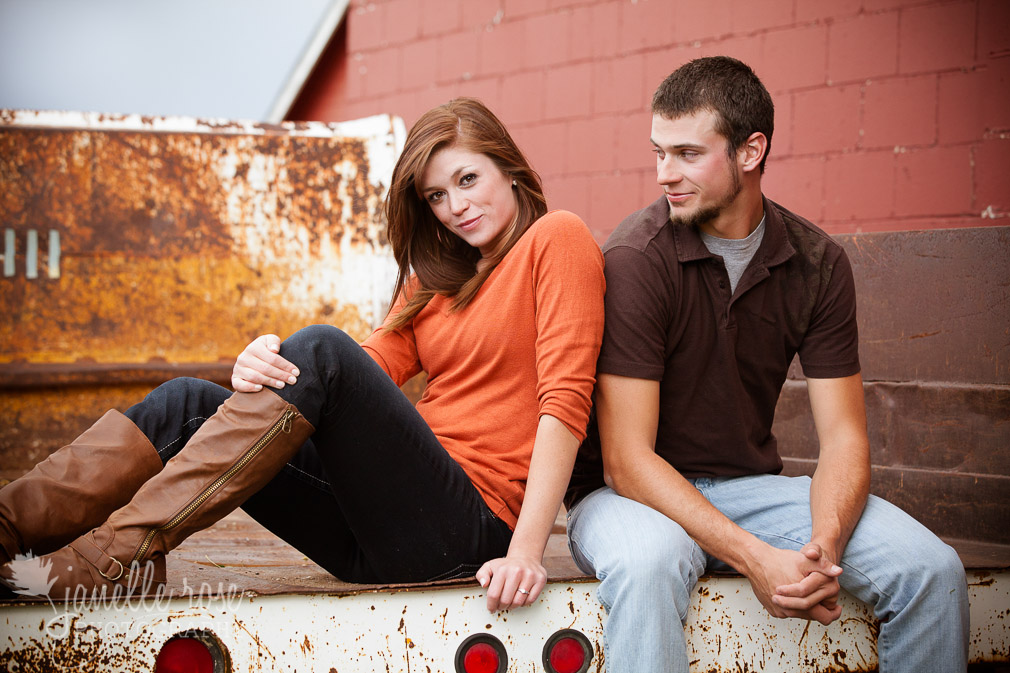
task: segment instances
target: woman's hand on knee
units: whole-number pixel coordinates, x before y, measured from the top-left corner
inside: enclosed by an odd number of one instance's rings
[[[296,382],[299,372],[297,368],[278,354],[280,349],[280,338],[272,333],[258,337],[246,347],[236,360],[231,379],[233,389],[239,392],[256,392],[267,386],[278,389]]]
[[[546,584],[547,574],[541,563],[532,559],[506,557],[494,559],[485,563],[476,574],[476,578],[481,585],[487,589],[487,607],[489,611],[503,610],[532,604],[536,601]]]

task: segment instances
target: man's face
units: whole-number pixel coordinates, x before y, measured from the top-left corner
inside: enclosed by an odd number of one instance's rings
[[[671,220],[676,224],[696,226],[709,233],[714,233],[712,224],[735,200],[741,189],[739,169],[728,153],[728,140],[715,131],[716,113],[709,111],[701,111],[691,115],[670,119],[657,114],[653,116],[651,138],[657,158],[657,180],[666,195],[671,214]]]

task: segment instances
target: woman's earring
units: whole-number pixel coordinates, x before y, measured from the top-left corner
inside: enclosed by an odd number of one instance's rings
[[[517,186],[517,182],[514,178],[512,181],[512,186],[515,187]]]

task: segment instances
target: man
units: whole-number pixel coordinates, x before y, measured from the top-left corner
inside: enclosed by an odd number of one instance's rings
[[[774,616],[812,619],[827,625],[840,616],[839,586],[871,605],[881,622],[878,650],[881,671],[952,672],[966,670],[968,615],[965,575],[956,553],[901,510],[869,494],[869,449],[857,346],[854,283],[843,248],[815,226],[763,197],[760,183],[773,132],[773,105],[767,90],[749,67],[733,58],[716,57],[693,60],[670,75],[654,94],[651,136],[663,197],[624,220],[605,245],[607,290],[605,338],[598,365],[595,429],[583,445],[568,494],[570,540],[576,563],[602,580],[597,595],[610,614],[604,629],[607,673],[688,672],[684,624],[694,583],[708,569],[731,567],[745,576],[765,609]],[[781,462],[771,430],[775,406],[793,356],[800,354],[821,452],[813,478],[780,476]]]

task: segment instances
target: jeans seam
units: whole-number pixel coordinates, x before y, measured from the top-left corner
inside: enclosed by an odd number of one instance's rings
[[[453,579],[467,575],[472,574],[484,564],[468,563],[461,563],[453,568],[428,579],[425,581],[431,582],[449,579]],[[465,570],[473,572],[462,573]]]
[[[567,517],[569,524],[567,534],[569,550],[576,565],[579,569],[592,575],[602,582],[607,577],[607,573],[597,571],[595,560],[575,538],[571,532],[579,517],[576,513],[585,498],[577,506],[568,512]],[[578,555],[585,559],[590,568],[588,571],[580,565],[575,553],[577,549]],[[611,606],[607,604],[597,591],[598,598],[609,613]],[[571,524],[574,519],[575,523]]]
[[[575,558],[575,554],[571,553],[576,563],[577,567],[584,572],[589,572],[597,578],[601,583],[601,587],[597,589],[596,593],[597,599],[609,615],[612,607],[604,598],[601,593],[602,583],[608,577],[606,572],[598,572],[595,567],[595,563],[590,555],[586,553],[583,547],[575,540],[573,535],[569,533],[568,538],[570,552],[574,552],[577,546],[579,554],[591,565],[591,571],[586,571],[578,562]],[[568,516],[569,520],[578,518],[577,516],[572,517],[573,512],[578,509],[578,505],[574,510],[569,511]]]
[[[295,477],[306,481],[312,485],[329,492],[332,492],[332,487],[330,483],[288,462],[284,467],[286,471],[295,473]]]
[[[584,559],[591,568],[591,572],[596,576],[595,563],[594,559],[585,551],[582,545],[569,536],[570,550],[572,552],[578,551],[579,555]],[[573,560],[576,560],[576,565],[579,566],[578,560],[574,559],[575,555],[573,552]],[[587,572],[585,569],[580,566],[580,570]],[[597,574],[598,579],[603,580],[605,576],[600,578]]]
[[[170,442],[160,449],[156,450],[160,458],[170,447],[182,440],[184,435],[180,435],[171,442]],[[185,428],[196,421],[200,421],[201,423],[207,420],[207,417],[197,416],[188,420],[183,423],[183,428]]]

